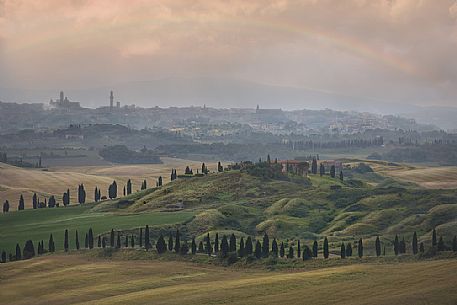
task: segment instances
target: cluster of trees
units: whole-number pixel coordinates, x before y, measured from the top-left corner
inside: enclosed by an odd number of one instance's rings
[[[350,148],[363,148],[373,146],[380,146],[384,144],[384,140],[382,136],[368,139],[351,139],[336,141],[326,141],[328,142],[310,140],[304,141],[288,141],[283,143],[291,150],[296,150],[302,151],[320,149],[327,149]]]
[[[172,169],[171,174],[171,181],[173,181],[177,179],[177,174],[176,169]]]
[[[117,185],[116,181],[112,181],[114,182],[109,186],[108,191],[108,197],[111,199],[117,198]]]

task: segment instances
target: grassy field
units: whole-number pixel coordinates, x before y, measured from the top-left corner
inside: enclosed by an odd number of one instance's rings
[[[155,186],[156,181],[159,176],[164,177],[164,183],[168,182],[170,174],[172,168],[177,168],[179,172],[183,172],[187,164],[195,169],[201,168],[201,162],[171,158],[162,158],[163,164],[119,165],[89,166],[77,166],[51,167],[45,171],[38,169],[30,169],[20,168],[0,163],[0,199],[1,203],[8,199],[13,210],[16,209],[20,195],[23,194],[26,204],[26,209],[32,206],[31,198],[35,192],[42,198],[52,195],[56,195],[58,201],[61,201],[62,194],[69,188],[71,193],[71,199],[72,203],[76,203],[77,199],[76,195],[78,186],[81,182],[85,185],[88,201],[93,201],[94,195],[94,190],[96,186],[102,189],[102,195],[106,195],[107,189],[115,178],[119,187],[118,192],[122,195],[122,189],[128,179],[132,179],[134,192],[139,189],[142,181],[146,179],[150,186]],[[208,163],[209,170],[215,170],[217,165],[213,163]]]
[[[27,239],[31,239],[36,243],[41,240],[44,240],[47,246],[50,234],[52,233],[58,250],[63,248],[64,230],[68,228],[70,236],[70,247],[74,249],[75,230],[78,230],[81,245],[84,245],[84,236],[91,226],[96,237],[99,234],[108,232],[112,229],[123,231],[145,226],[146,224],[152,226],[160,226],[181,223],[189,220],[193,217],[193,212],[176,212],[172,213],[162,212],[154,212],[134,214],[106,213],[91,211],[91,205],[84,206],[74,206],[63,208],[32,210],[28,210],[0,215],[0,248],[14,253],[14,248],[17,242],[22,247]]]
[[[436,189],[450,189],[457,188],[457,167],[453,166],[449,166],[447,167],[434,167],[408,168],[404,168],[397,170],[385,170],[379,171],[382,173],[391,177],[405,181],[415,183],[425,188]]]
[[[308,271],[297,270],[286,272],[230,268],[175,261],[171,262],[162,260],[140,261],[109,260],[78,255],[66,255],[62,254],[6,264],[0,264],[0,284],[2,288],[0,304],[113,304],[311,304],[456,304],[457,260],[442,260],[388,264],[368,263],[324,268]]]

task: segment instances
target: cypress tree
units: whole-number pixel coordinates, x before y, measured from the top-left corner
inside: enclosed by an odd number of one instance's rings
[[[352,255],[352,247],[351,243],[348,243],[346,246],[346,257],[351,257]]]
[[[245,255],[245,246],[244,239],[245,238],[241,237],[239,245],[239,249],[238,253],[239,257],[244,257]]]
[[[317,240],[314,240],[313,245],[313,257],[317,258],[318,254],[318,244]]]
[[[52,233],[51,232],[48,244],[48,251],[51,253],[55,252],[55,246]]]
[[[343,182],[344,178],[343,171],[340,171],[340,181]]]
[[[117,249],[121,248],[121,237],[120,239],[121,234],[122,233],[118,232],[117,237],[116,248],[119,248]]]
[[[415,231],[413,235],[412,246],[412,250],[414,255],[416,255],[418,252],[418,244],[417,235]]]
[[[161,233],[156,243],[156,249],[159,254],[165,253],[166,251],[166,246],[165,241],[162,234]]]
[[[211,256],[212,250],[210,238],[209,233],[208,233],[206,237],[206,254],[209,256]]]
[[[144,233],[144,246],[147,252],[149,250],[151,246],[150,241],[149,227],[150,226],[146,225]]]
[[[384,244],[383,251],[383,256],[386,256],[386,248]]]
[[[323,177],[321,176],[325,175],[325,168],[323,164],[324,163],[320,163],[320,176]]]
[[[130,240],[131,248],[132,248],[136,247],[135,246],[134,236],[133,233]],[[164,243],[165,245],[165,240]]]
[[[170,252],[173,251],[173,238],[171,234],[169,234],[168,243],[168,249]]]
[[[21,193],[18,206],[18,210],[24,210],[25,206],[23,195]]]
[[[65,252],[68,252],[69,246],[68,234],[68,230],[66,228],[64,235],[64,248]]]
[[[88,243],[89,249],[93,249],[94,245],[93,231],[92,228],[89,228],[88,237]]]
[[[230,237],[229,248],[230,252],[236,252],[236,238],[234,234],[232,233]]]
[[[362,238],[360,238],[358,244],[358,254],[359,258],[362,258],[363,256],[363,247]]]
[[[400,245],[399,250],[400,248],[400,253],[404,253],[402,254],[406,253],[406,243],[404,238],[403,236],[402,241],[400,241]]]
[[[95,187],[94,194],[94,198],[95,202],[98,202],[99,201],[98,194],[98,189],[99,188]]]
[[[194,256],[195,255],[197,251],[197,247],[195,239],[195,237],[192,238],[191,247],[191,252]]]
[[[180,237],[180,233],[178,228],[176,231],[175,242],[174,249],[175,247],[175,252],[178,253],[179,253],[181,248]],[[208,240],[209,238],[209,233],[208,235]]]
[[[203,241],[200,241],[198,247],[198,252],[200,253],[204,253],[204,250]]]
[[[346,258],[346,250],[344,242],[341,244],[340,255],[340,256],[342,259]]]
[[[1,263],[6,263],[7,258],[6,257],[6,252],[4,251],[2,251],[1,256]]]
[[[9,206],[9,201],[7,200],[6,199],[3,205],[3,213],[5,213],[9,212],[10,204]]]
[[[18,245],[20,244],[16,244],[16,253],[15,258],[17,261],[22,259],[21,250],[20,246]]]
[[[272,242],[272,253],[274,257],[278,257],[278,247],[276,239],[274,238]]]
[[[225,258],[226,257],[227,257],[229,250],[229,246],[226,235],[223,235],[221,242],[220,252],[221,257]]]
[[[445,244],[442,236],[441,235],[437,244],[437,249],[438,251],[442,251],[446,250],[445,248]]]
[[[311,259],[312,257],[312,252],[310,248],[306,245],[304,247],[303,254],[302,256],[304,261],[307,260]]]
[[[258,260],[259,259],[262,257],[262,249],[261,244],[259,240],[256,241],[255,250],[255,256]]]
[[[29,259],[35,256],[35,249],[32,241],[31,240],[27,240],[24,247],[23,252],[22,258],[25,259]]]
[[[38,207],[38,200],[37,195],[35,192],[32,198],[32,201],[33,209],[37,209]]]
[[[329,249],[328,240],[326,236],[324,239],[324,243],[323,250],[324,257],[326,260],[329,256]]]
[[[216,233],[214,243],[214,252],[217,254],[219,251],[219,242],[218,233]]]
[[[395,236],[394,245],[394,251],[395,255],[398,255],[400,251],[400,249],[398,235]]]
[[[125,248],[128,248],[129,246],[129,242],[128,235],[126,235],[125,238],[125,245],[124,243]]]
[[[114,248],[115,239],[114,230],[112,229],[110,233],[110,247],[113,248]]]
[[[98,239],[98,243],[97,244],[98,248],[101,248],[102,244],[101,240],[101,236],[99,234]]]
[[[75,236],[75,241],[76,249],[79,250],[80,248],[79,238],[78,236],[78,232],[76,229]]]
[[[434,228],[432,232],[432,246],[437,246],[437,240],[436,229]]]
[[[130,179],[127,181],[127,195],[130,195],[132,192],[132,183]]]
[[[285,243],[281,242],[279,254],[281,258],[283,258],[285,254],[285,249],[284,244]]]
[[[86,232],[85,237],[85,248],[86,250],[89,246],[88,235]]]
[[[300,258],[301,256],[301,249],[300,240],[298,240],[297,249],[297,258]]]
[[[376,257],[377,256],[379,257],[381,254],[381,245],[380,240],[378,235],[375,242]]]
[[[421,242],[419,246],[419,249],[420,253],[424,253],[424,251],[425,251],[423,242]]]
[[[106,246],[106,238],[104,237],[102,237],[102,248],[105,248]]]
[[[139,247],[142,248],[143,246],[143,233],[142,228],[140,228],[139,235]]]
[[[457,252],[457,236],[454,236],[452,244],[452,250],[455,252]]]
[[[262,256],[265,258],[269,256],[269,238],[266,232],[265,232],[263,237],[262,250]]]
[[[330,174],[331,178],[335,178],[336,176],[336,169],[334,165],[332,165],[330,169]]]
[[[253,254],[253,247],[252,240],[250,236],[248,236],[246,240],[245,247],[245,254],[248,256]]]
[[[287,257],[287,258],[292,259],[294,258],[294,251],[292,246],[289,247],[289,251]]]

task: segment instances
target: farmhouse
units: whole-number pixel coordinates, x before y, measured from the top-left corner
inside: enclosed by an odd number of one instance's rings
[[[280,161],[277,161],[281,164],[283,173],[292,173],[303,176],[307,176],[308,175],[309,167],[309,162],[305,161],[293,160],[284,160]]]

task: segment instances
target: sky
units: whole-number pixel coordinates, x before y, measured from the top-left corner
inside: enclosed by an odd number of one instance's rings
[[[81,89],[174,77],[185,78],[203,77],[242,80],[264,84],[295,87],[351,97],[363,98],[383,102],[428,106],[432,105],[457,106],[457,0],[258,0],[158,1],[148,0],[0,0],[0,88],[34,89],[39,90]],[[288,108],[287,101],[283,101],[282,108]]]

